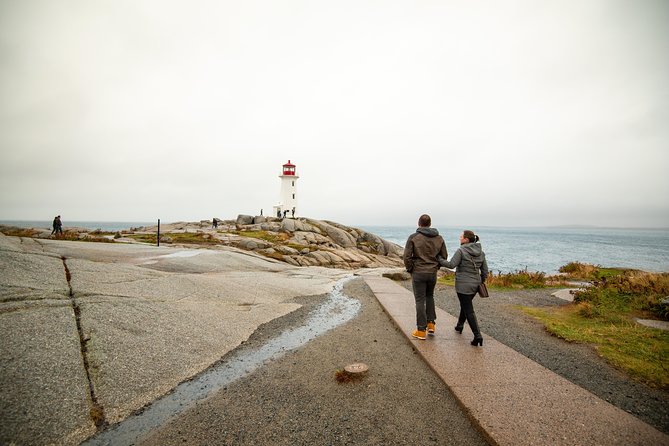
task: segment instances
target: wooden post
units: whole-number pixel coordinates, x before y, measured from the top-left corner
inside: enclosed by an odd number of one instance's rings
[[[160,244],[160,219],[158,219],[158,223],[157,238],[157,245],[159,248]]]

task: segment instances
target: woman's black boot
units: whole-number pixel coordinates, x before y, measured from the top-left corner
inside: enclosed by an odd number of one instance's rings
[[[471,345],[476,346],[482,346],[483,342],[483,338],[481,337],[476,337],[478,338],[474,338],[471,342]]]
[[[463,326],[455,326],[455,331],[456,331],[461,334],[462,334],[463,328]]]

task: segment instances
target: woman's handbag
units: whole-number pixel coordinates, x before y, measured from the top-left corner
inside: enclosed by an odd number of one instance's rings
[[[482,281],[478,287],[478,293],[480,297],[485,298],[489,297],[489,293],[487,287],[487,285]],[[469,259],[472,263],[479,274],[480,276],[480,270],[476,264],[470,256]]]

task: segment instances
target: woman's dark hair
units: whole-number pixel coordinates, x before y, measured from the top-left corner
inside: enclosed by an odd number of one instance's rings
[[[463,233],[464,238],[466,238],[468,239],[470,243],[478,242],[479,240],[479,238],[473,231],[469,230],[464,230]]]

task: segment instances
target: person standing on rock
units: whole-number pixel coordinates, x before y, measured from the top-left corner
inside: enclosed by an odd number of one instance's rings
[[[60,215],[59,215],[54,218],[52,225],[53,229],[51,234],[54,235],[63,234],[62,228],[62,224]]]
[[[412,284],[416,307],[416,321],[417,329],[411,334],[414,338],[426,340],[426,333],[433,335],[435,330],[436,313],[434,299],[434,291],[437,279],[437,273],[440,266],[436,256],[447,258],[447,249],[444,241],[436,228],[431,228],[431,216],[424,214],[419,217],[417,231],[408,238],[404,251],[403,259],[405,267],[412,277]]]
[[[456,270],[455,279],[455,288],[460,304],[460,314],[455,330],[462,334],[465,320],[467,321],[474,335],[471,345],[482,346],[483,341],[473,306],[473,299],[478,291],[479,285],[486,280],[489,272],[485,255],[479,242],[479,237],[470,230],[465,230],[460,236],[460,247],[449,261],[441,255],[438,260],[441,266]]]

